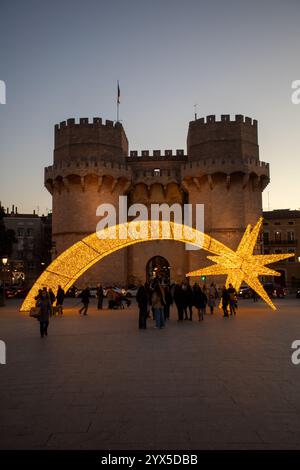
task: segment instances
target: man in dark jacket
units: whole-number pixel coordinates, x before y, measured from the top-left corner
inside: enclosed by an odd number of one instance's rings
[[[174,290],[174,294],[173,298],[177,308],[178,314],[178,321],[183,321],[184,307],[184,293],[180,284],[176,283]]]
[[[222,300],[222,308],[224,313],[224,317],[228,317],[229,316],[228,313],[229,295],[228,291],[226,287],[227,286],[223,286],[221,298]]]
[[[103,308],[103,303],[104,295],[103,288],[101,284],[100,283],[97,287],[96,295],[98,300],[97,304],[97,308],[98,310]]]
[[[205,309],[207,302],[207,297],[199,285],[200,284],[195,283],[193,287],[193,303],[196,308],[197,308],[198,312],[198,317],[199,321],[203,321],[204,319]]]
[[[193,291],[189,283],[185,283],[183,287],[184,303],[183,307],[184,309],[184,319],[192,321],[192,317],[193,311],[192,312],[193,302]],[[188,317],[188,313],[189,311],[189,315]]]
[[[61,286],[59,284],[56,296],[56,302],[57,310],[62,316],[63,312],[63,304],[65,296],[65,293]]]
[[[146,329],[147,327],[146,322],[147,324],[148,306],[149,299],[146,285],[141,284],[137,292],[136,299],[139,309],[139,329]]]
[[[227,290],[229,297],[229,301],[230,315],[236,315],[237,301],[237,294],[236,290],[230,282],[229,287]]]
[[[87,315],[88,305],[89,307],[90,292],[88,287],[87,287],[82,291],[81,296],[81,301],[83,305],[83,307],[79,310],[79,314]]]
[[[173,298],[171,294],[169,286],[165,286],[164,291],[164,296],[165,300],[164,311],[165,320],[170,318],[170,308],[173,302]]]
[[[38,302],[39,311],[38,316],[38,320],[40,324],[40,334],[42,338],[48,335],[48,331],[47,333],[49,323],[49,319],[52,308],[51,305],[47,292],[43,290],[41,293],[41,298]]]

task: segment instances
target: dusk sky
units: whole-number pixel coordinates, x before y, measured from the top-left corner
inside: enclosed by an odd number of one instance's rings
[[[259,120],[260,159],[270,163],[271,182],[264,193],[264,208],[271,208],[300,208],[299,158],[300,124],[300,105],[291,103],[292,82],[300,78],[300,0],[270,1],[134,0],[113,1],[91,0],[30,0],[24,1],[0,0],[1,23],[0,30],[0,79],[5,81],[7,89],[7,103],[0,106],[0,200],[5,207],[15,204],[20,212],[39,208],[40,215],[51,208],[51,197],[43,185],[43,168],[52,163],[54,124],[69,118],[101,116],[105,119],[116,120],[116,82],[120,79],[121,97],[120,116],[129,140],[130,150],[185,148],[188,123],[194,116],[194,104],[198,103],[198,117],[214,114],[243,114]]]

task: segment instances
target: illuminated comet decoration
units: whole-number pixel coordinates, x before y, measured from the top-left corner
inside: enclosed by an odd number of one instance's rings
[[[252,230],[250,225],[248,225],[236,251],[227,252],[216,256],[206,256],[217,264],[205,268],[188,273],[187,276],[218,275],[223,275],[227,274],[226,287],[230,284],[238,291],[244,280],[271,308],[275,310],[275,306],[260,282],[258,277],[261,275],[270,276],[280,276],[280,273],[265,266],[266,265],[294,256],[291,254],[277,254],[257,255],[253,254],[263,219],[261,217]]]
[[[250,226],[248,226],[236,252],[208,235],[188,226],[168,221],[134,221],[103,229],[84,238],[67,249],[56,258],[45,270],[37,280],[29,292],[21,307],[21,312],[26,312],[35,306],[35,297],[40,289],[46,287],[56,291],[59,284],[66,292],[82,274],[100,260],[118,250],[134,244],[154,240],[172,240],[195,245],[217,256],[207,257],[218,263],[213,266],[189,273],[188,276],[227,274],[227,284],[232,283],[237,290],[244,279],[274,310],[275,307],[260,283],[257,275],[279,275],[277,272],[265,267],[265,265],[292,256],[291,254],[279,255],[253,255],[253,251],[262,221],[261,218],[252,231]]]

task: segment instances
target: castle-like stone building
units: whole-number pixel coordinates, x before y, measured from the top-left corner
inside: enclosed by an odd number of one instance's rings
[[[128,141],[122,123],[109,121],[104,122],[98,117],[91,122],[86,118],[81,118],[78,123],[72,118],[55,126],[54,165],[45,168],[45,184],[53,198],[53,238],[58,254],[77,241],[94,232],[99,219],[96,215],[96,208],[102,203],[111,203],[118,207],[119,195],[127,195],[129,204],[142,203],[148,206],[152,203],[181,203],[204,204],[205,214],[205,232],[232,248],[236,247],[247,224],[256,222],[262,213],[262,192],[269,181],[269,163],[260,162],[256,120],[240,115],[231,120],[229,115],[222,115],[219,121],[213,115],[189,122],[187,138],[187,154],[182,150],[160,150],[136,152],[128,150]],[[153,241],[135,245],[115,253],[102,261],[85,273],[81,282],[93,285],[97,283],[126,285],[145,280],[158,272],[172,280],[181,280],[187,272],[209,264],[203,251],[187,251],[183,243],[171,241]]]

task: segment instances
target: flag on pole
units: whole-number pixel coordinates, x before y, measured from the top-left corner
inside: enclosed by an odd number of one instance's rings
[[[117,93],[117,104],[120,104],[120,89],[119,82],[118,80]]]

